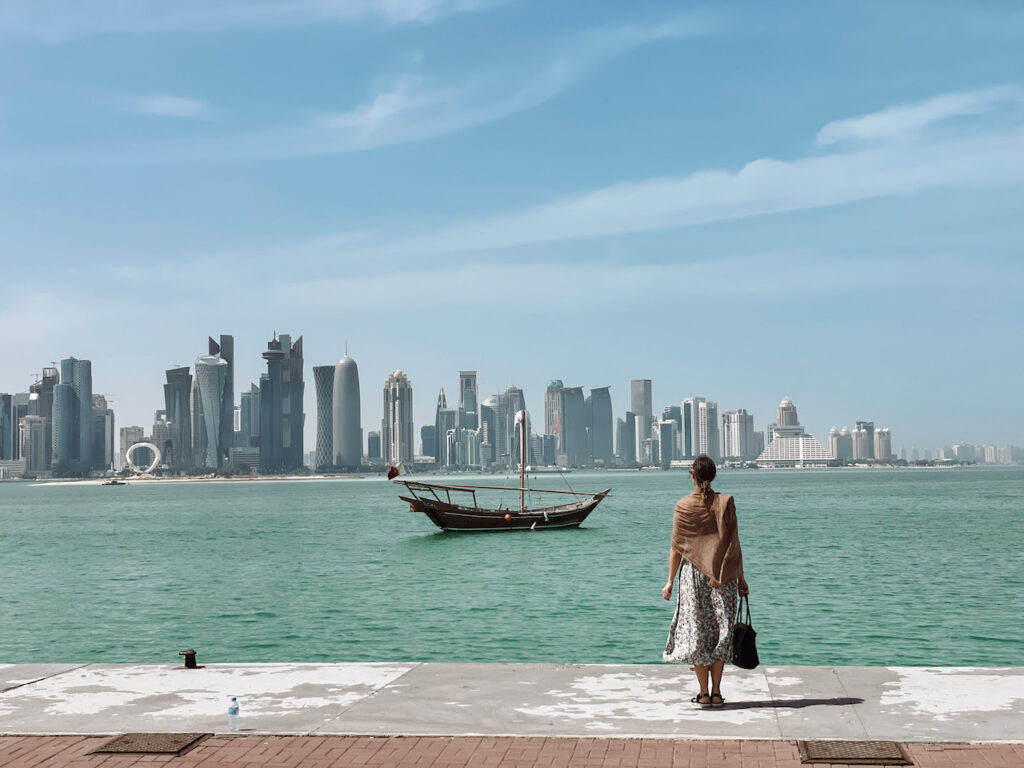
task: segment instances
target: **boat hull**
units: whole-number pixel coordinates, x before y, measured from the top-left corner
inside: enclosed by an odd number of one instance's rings
[[[441,530],[455,532],[491,532],[579,527],[604,497],[604,493],[568,504],[524,511],[508,509],[482,509],[447,503],[432,499],[401,497],[405,501],[409,502],[411,511],[422,512]]]

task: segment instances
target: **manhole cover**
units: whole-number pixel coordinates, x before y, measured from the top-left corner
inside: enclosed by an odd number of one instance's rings
[[[205,733],[131,733],[118,736],[103,744],[91,753],[111,753],[180,754],[209,734]]]
[[[828,763],[844,765],[914,765],[898,743],[890,741],[798,741],[798,747],[802,763]]]

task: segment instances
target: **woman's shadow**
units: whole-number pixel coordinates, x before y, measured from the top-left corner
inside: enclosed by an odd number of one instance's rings
[[[725,702],[725,709],[773,708],[792,708],[797,709],[820,705],[841,706],[846,706],[860,704],[865,700],[861,698],[844,697],[842,698],[812,698],[778,701],[774,700],[760,701]]]

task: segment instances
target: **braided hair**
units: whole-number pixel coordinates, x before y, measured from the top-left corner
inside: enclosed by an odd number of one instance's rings
[[[717,472],[715,463],[709,456],[702,454],[694,460],[690,473],[695,481],[696,489],[701,495],[706,505],[710,503],[715,494],[711,487],[711,483],[715,477]]]

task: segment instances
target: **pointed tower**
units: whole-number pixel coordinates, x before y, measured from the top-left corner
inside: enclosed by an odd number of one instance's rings
[[[448,463],[445,456],[447,441],[447,431],[449,427],[447,423],[447,413],[448,411],[446,397],[443,386],[441,387],[437,402],[435,414],[435,433],[434,431],[435,442],[433,454],[435,461],[438,466],[444,466]]]

